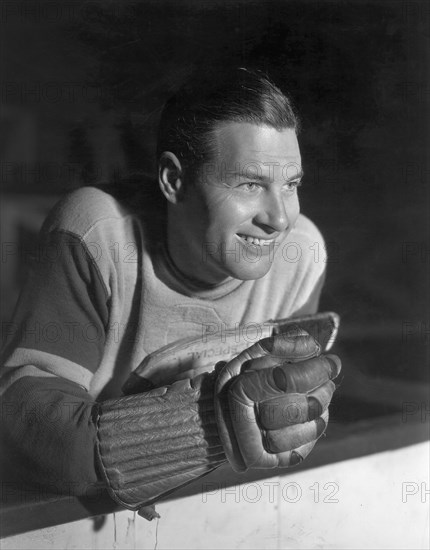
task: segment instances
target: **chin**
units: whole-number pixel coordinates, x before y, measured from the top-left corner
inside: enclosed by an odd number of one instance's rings
[[[239,264],[240,265],[236,264],[229,269],[230,275],[231,276],[237,279],[244,280],[254,280],[259,279],[263,277],[269,272],[271,267],[271,263],[257,262],[259,263],[251,264],[247,263],[243,265]]]

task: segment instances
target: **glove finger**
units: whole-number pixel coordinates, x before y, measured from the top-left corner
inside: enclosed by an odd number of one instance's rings
[[[290,394],[284,394],[275,398],[267,400],[258,404],[258,421],[262,428],[269,430],[276,430],[294,424],[301,424],[308,421],[308,412],[309,406],[306,394],[301,394],[294,393]]]
[[[228,389],[229,399],[240,404],[251,405],[287,394],[309,393],[338,375],[340,370],[340,360],[335,356],[328,356],[324,355],[296,364],[284,364],[272,368],[255,371],[249,370],[239,376],[233,381]]]
[[[337,386],[331,380],[319,387],[308,395],[309,407],[308,415],[308,420],[314,420],[319,416],[323,414],[323,412],[327,410]]]
[[[289,331],[265,338],[264,338],[257,343],[264,351],[272,356],[276,356],[284,360],[302,360],[316,356],[321,352],[320,346],[315,339],[302,329],[297,326],[293,326]]]
[[[296,352],[294,353],[285,349],[287,347],[285,343],[277,340],[280,337],[284,336],[283,334],[272,337],[276,339],[273,352],[266,355],[249,360],[244,363],[241,370],[243,372],[250,370],[261,370],[287,363],[296,363],[319,355],[319,348],[313,345],[315,342],[312,337],[308,335],[304,335],[297,337],[295,342]],[[270,338],[262,339],[257,345],[263,347],[270,346],[270,343],[265,344],[264,340],[270,340]]]
[[[263,339],[244,350],[227,364],[226,369],[230,372],[230,377],[238,374],[242,371],[242,367],[247,370],[253,366],[253,360],[261,358],[267,359],[264,361],[255,363],[256,370],[265,368],[288,361],[301,361],[319,355],[321,348],[314,338],[304,331],[297,327],[293,330]]]
[[[274,382],[277,388],[287,393],[307,393],[312,391],[325,383],[329,380],[335,379],[339,374],[341,369],[341,360],[335,355],[323,355],[295,364],[286,364],[278,366],[274,368],[272,374]]]
[[[267,400],[258,404],[258,418],[260,425],[266,429],[273,430],[279,429],[290,425],[308,422],[318,418],[328,406],[335,390],[335,385],[331,380],[324,384],[309,394],[299,394],[297,393],[285,394],[275,398]]]
[[[278,453],[276,456],[278,462],[277,466],[282,468],[283,467],[290,467],[295,466],[301,463],[310,453],[318,440],[314,440],[291,451],[287,451],[282,453]]]
[[[289,426],[276,430],[268,430],[265,435],[265,439],[264,448],[270,453],[278,453],[295,449],[312,441],[317,439],[323,434],[326,429],[328,421],[328,410],[314,421]]]

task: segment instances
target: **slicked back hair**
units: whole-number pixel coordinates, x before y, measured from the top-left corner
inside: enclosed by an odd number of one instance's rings
[[[235,68],[224,71],[214,71],[199,75],[191,79],[165,104],[160,120],[157,144],[157,158],[159,159],[162,152],[169,151],[177,156],[185,170],[190,174],[196,174],[202,163],[213,160],[213,133],[221,123],[230,122],[250,123],[261,126],[265,125],[279,130],[292,129],[299,133],[299,120],[291,99],[284,93],[262,72],[243,68]]]

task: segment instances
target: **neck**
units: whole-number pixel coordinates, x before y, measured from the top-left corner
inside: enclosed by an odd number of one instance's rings
[[[203,288],[216,286],[225,282],[231,278],[214,265],[209,255],[205,254],[204,245],[200,246],[197,241],[193,241],[183,228],[186,225],[175,219],[169,212],[167,227],[167,251],[172,262],[175,267],[183,277],[191,281],[195,284]]]

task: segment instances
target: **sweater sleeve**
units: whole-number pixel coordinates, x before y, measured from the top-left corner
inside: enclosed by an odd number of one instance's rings
[[[80,496],[87,494],[88,489],[98,483],[102,478],[97,470],[95,457],[97,404],[92,401],[87,392],[74,383],[57,377],[48,377],[24,376],[7,389],[2,397],[2,422],[1,435],[3,479],[17,483],[22,487],[37,487],[45,494]]]
[[[31,263],[28,278],[20,296],[12,322],[3,324],[3,332],[6,337],[6,343],[2,355],[1,381],[3,390],[21,376],[57,376],[76,383],[88,390],[91,378],[98,368],[103,354],[109,317],[109,294],[93,258],[84,241],[72,233],[56,230],[43,236],[40,246]]]
[[[63,229],[42,233],[41,243],[34,257],[12,321],[3,327],[7,340],[2,354],[0,387],[2,396],[2,461],[6,479],[26,484],[36,484],[55,494],[84,495],[88,486],[100,480],[95,464],[96,429],[93,416],[96,404],[88,393],[89,384],[99,365],[104,349],[106,329],[109,321],[109,295],[94,260],[84,241],[77,235]]]

